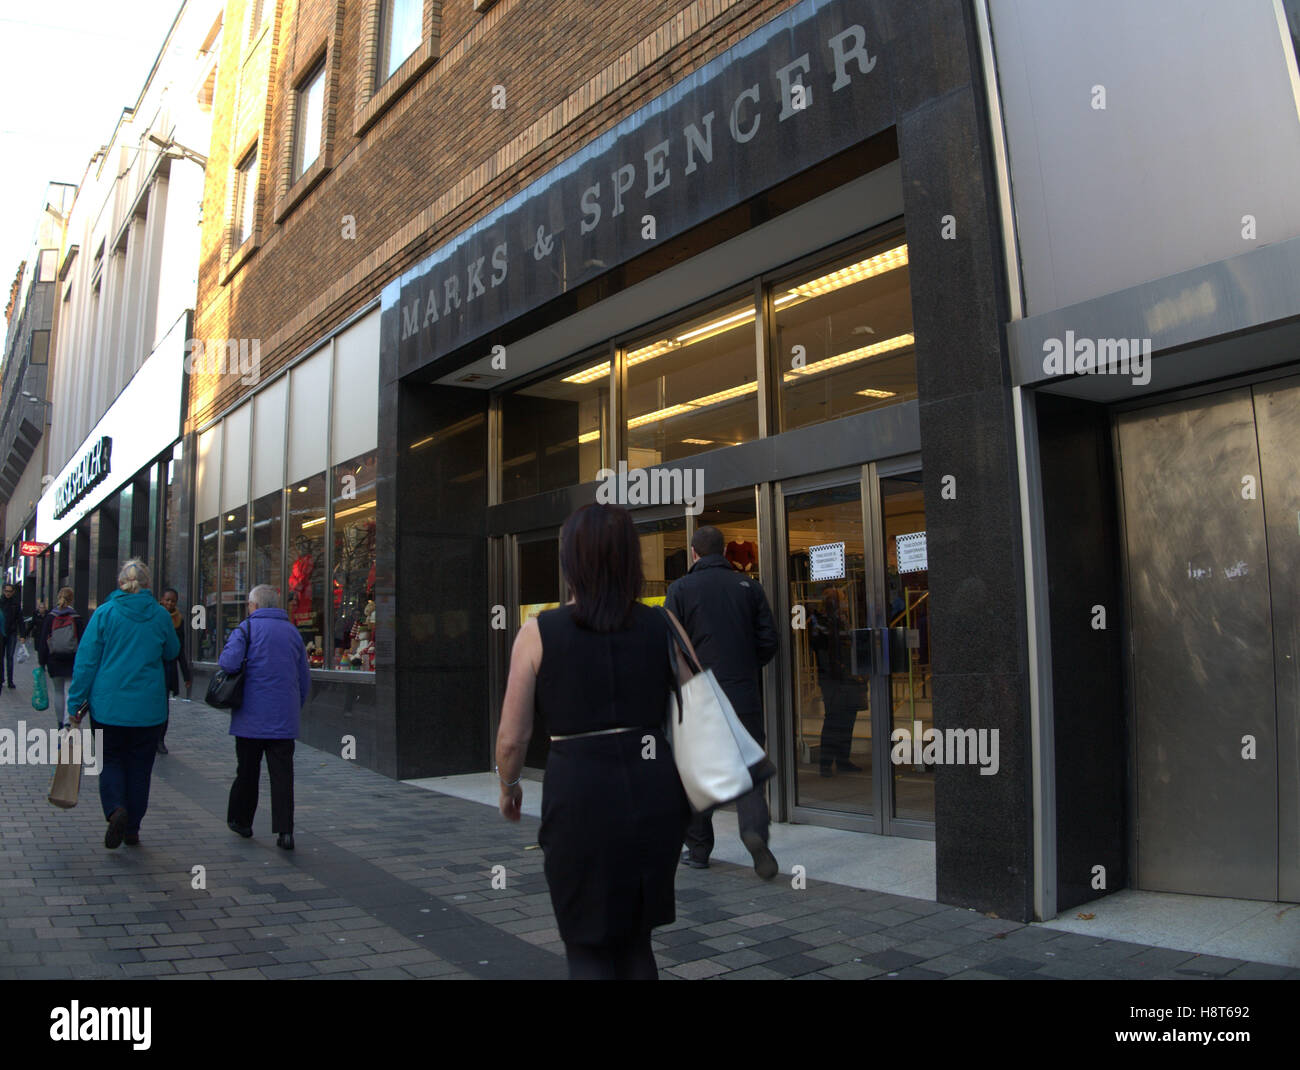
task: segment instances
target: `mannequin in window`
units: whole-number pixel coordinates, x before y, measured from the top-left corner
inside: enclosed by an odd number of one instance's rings
[[[297,557],[292,564],[287,584],[289,593],[288,610],[291,619],[296,626],[311,625],[313,618],[311,582],[315,567],[315,559],[312,551],[311,540],[305,536],[299,536],[297,546]]]
[[[730,540],[724,550],[724,555],[734,568],[740,571],[749,572],[757,568],[758,562],[757,544],[747,540]]]

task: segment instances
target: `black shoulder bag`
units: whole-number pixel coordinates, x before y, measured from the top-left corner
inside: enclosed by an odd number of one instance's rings
[[[205,696],[206,703],[214,708],[234,710],[239,708],[242,704],[248,653],[251,646],[251,616],[242,623],[249,624],[246,634],[246,641],[244,657],[238,672],[228,672],[218,667],[210,679]]]

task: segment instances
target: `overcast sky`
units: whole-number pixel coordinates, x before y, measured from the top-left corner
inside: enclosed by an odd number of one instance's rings
[[[20,262],[29,255],[47,182],[58,181],[79,185],[92,152],[108,140],[123,109],[133,106],[182,2],[173,0],[0,0],[0,231],[0,279],[4,302]]]

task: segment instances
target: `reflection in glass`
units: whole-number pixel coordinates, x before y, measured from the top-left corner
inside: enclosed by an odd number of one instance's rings
[[[891,633],[891,661],[890,688],[892,715],[891,731],[905,728],[912,740],[933,727],[930,652],[928,568],[928,559],[915,548],[922,542],[914,537],[926,531],[925,511],[920,472],[880,480],[886,563],[887,618]],[[934,821],[934,765],[905,762],[893,764],[894,814],[897,818]],[[899,537],[914,536],[904,540],[904,557],[900,566]]]
[[[774,351],[778,357],[780,374],[781,430],[785,431],[916,398],[917,394],[907,244],[897,243],[772,287],[776,333]]]
[[[641,602],[650,605],[663,605],[669,584],[687,572],[690,566],[690,557],[686,532],[685,516],[674,516],[665,519],[634,522],[641,548],[644,583]]]
[[[791,629],[797,766],[796,799],[798,805],[862,814],[873,813],[869,653],[864,541],[859,483],[855,483],[786,497],[790,607],[801,608],[805,627]]]
[[[220,652],[217,633],[219,621],[218,598],[218,520],[214,517],[200,523],[198,531],[198,589],[196,593],[196,602],[204,607],[204,627],[198,634],[198,660],[215,661]]]
[[[501,405],[502,472],[500,476],[503,502],[596,479],[602,464],[603,431],[609,408],[609,379],[607,362],[603,376],[590,376],[581,371],[564,373],[502,396]]]
[[[246,614],[247,595],[250,588],[246,541],[247,535],[247,506],[241,506],[223,514],[223,538],[221,550],[221,611],[222,631],[220,641],[222,645]]]
[[[324,667],[324,615],[325,527],[326,522],[325,475],[322,471],[285,489],[285,504],[289,541],[289,567],[285,595],[285,608],[292,622],[299,630],[307,647],[309,663],[314,668]]]
[[[274,587],[278,594],[282,594],[281,545],[282,523],[282,492],[275,491],[265,495],[253,502],[253,567],[252,572],[254,585],[266,584]]]
[[[374,671],[375,586],[377,453],[373,451],[334,467],[333,481],[333,569],[334,624],[333,628],[334,668]]]
[[[626,347],[628,467],[645,467],[758,438],[758,401],[755,338],[755,306],[750,299],[701,314],[655,337],[640,339]]]

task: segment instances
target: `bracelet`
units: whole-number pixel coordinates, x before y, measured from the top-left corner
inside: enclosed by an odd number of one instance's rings
[[[503,786],[510,787],[517,786],[520,782],[522,778],[522,773],[513,781],[507,782],[500,778],[500,771],[499,766],[495,766],[494,770],[500,782]]]

